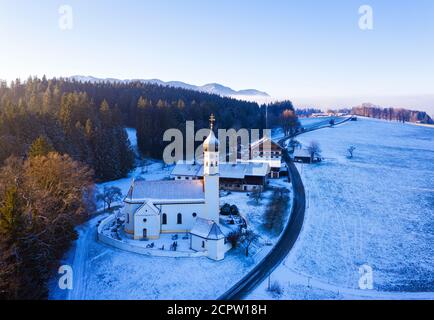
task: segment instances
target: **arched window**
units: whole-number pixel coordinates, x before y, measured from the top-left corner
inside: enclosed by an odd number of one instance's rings
[[[165,212],[162,216],[162,224],[165,225],[167,224],[167,215]]]
[[[183,214],[179,213],[177,215],[177,224],[182,224],[182,215]]]

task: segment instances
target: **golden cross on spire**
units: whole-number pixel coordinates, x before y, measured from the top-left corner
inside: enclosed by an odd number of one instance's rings
[[[214,114],[211,114],[209,121],[210,121],[210,126],[211,130],[213,129],[215,120]]]

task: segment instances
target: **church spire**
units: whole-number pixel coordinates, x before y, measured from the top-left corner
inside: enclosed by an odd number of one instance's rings
[[[213,130],[215,121],[215,118],[213,112],[210,116],[210,120],[209,118],[210,124],[210,129]]]

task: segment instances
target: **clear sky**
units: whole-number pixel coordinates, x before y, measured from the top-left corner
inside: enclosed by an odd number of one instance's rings
[[[99,77],[130,78],[158,78],[166,81],[177,80],[199,85],[216,82],[238,89],[254,88],[266,92],[277,98],[290,98],[299,106],[311,105],[330,106],[370,102],[389,105],[422,108],[434,115],[434,0],[301,0],[297,1],[233,0],[150,0],[131,1],[99,0],[46,0],[40,1],[0,0],[0,78],[10,80],[17,77],[26,78],[30,75],[67,76],[79,74]],[[373,30],[360,30],[359,25],[359,6],[367,4],[373,8]],[[73,29],[63,31],[59,26],[59,7],[65,4],[72,6]]]

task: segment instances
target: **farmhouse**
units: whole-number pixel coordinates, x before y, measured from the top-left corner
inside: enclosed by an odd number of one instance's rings
[[[158,239],[162,233],[190,233],[191,249],[206,252],[208,257],[215,260],[222,260],[226,251],[230,248],[219,226],[219,213],[220,209],[219,198],[219,142],[212,131],[214,118],[211,116],[211,132],[203,144],[204,154],[204,164],[201,168],[202,179],[187,180],[153,181],[139,181],[133,182],[125,199],[125,232],[133,235],[135,240],[146,239]]]
[[[282,149],[279,144],[274,141],[268,137],[265,137],[250,144],[248,148],[244,148],[241,155],[241,159],[248,159],[248,162],[253,163],[267,163],[270,168],[269,176],[272,178],[279,178],[282,170]]]
[[[263,190],[267,182],[267,180],[270,170],[268,163],[238,163],[221,163],[219,166],[219,185],[220,189],[228,190],[241,191]],[[191,181],[202,180],[204,177],[204,165],[198,163],[178,162],[172,172],[171,177],[176,181]]]
[[[292,157],[294,162],[305,163],[309,163],[320,162],[321,160],[321,158],[315,155],[312,155],[308,150],[304,149],[296,149],[293,154]]]

